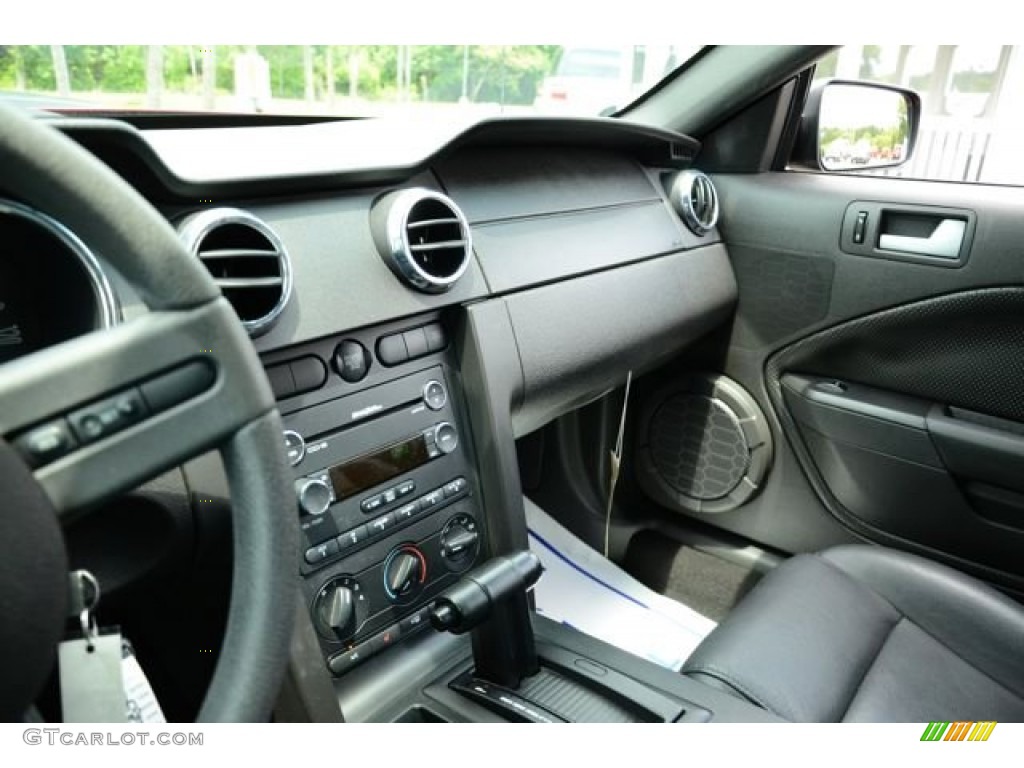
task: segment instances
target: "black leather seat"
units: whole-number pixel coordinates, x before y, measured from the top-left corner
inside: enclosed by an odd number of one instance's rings
[[[700,645],[684,666],[683,673],[730,692],[791,721],[855,721],[916,722],[965,720],[1024,721],[1024,607],[974,579],[919,557],[869,546],[844,546],[820,554],[795,556],[771,572]]]

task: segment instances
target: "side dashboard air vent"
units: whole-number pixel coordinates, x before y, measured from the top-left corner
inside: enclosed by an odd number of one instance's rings
[[[378,248],[390,268],[404,281],[415,289],[429,293],[439,293],[450,289],[464,273],[469,265],[472,252],[471,234],[465,216],[455,203],[443,194],[423,188],[413,188],[391,193],[380,200],[371,213],[371,223]]]
[[[250,336],[256,336],[268,330],[277,320],[290,298],[292,287],[292,272],[290,258],[278,237],[262,220],[243,210],[231,208],[217,208],[193,214],[181,221],[179,233],[189,251],[202,261],[238,315]]]
[[[669,192],[671,203],[689,229],[698,236],[703,236],[714,228],[718,220],[719,208],[717,193],[711,179],[704,173],[694,170],[684,170],[675,175],[671,182]]]

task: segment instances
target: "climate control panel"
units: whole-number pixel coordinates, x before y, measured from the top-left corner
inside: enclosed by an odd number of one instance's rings
[[[452,584],[478,557],[480,544],[473,499],[465,498],[410,527],[398,542],[381,542],[390,545],[386,550],[381,546],[373,547],[341,563],[343,572],[330,571],[319,578],[307,578],[306,584],[310,597],[310,610],[328,666],[338,674],[379,651],[379,636],[388,636],[386,646],[423,627],[423,608],[437,595]]]

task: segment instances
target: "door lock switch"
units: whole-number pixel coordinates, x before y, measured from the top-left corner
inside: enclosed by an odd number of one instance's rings
[[[868,216],[868,212],[862,211],[857,214],[854,226],[852,238],[853,243],[859,245],[864,243]]]

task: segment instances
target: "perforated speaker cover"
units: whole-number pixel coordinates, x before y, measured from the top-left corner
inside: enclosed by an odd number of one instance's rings
[[[702,395],[685,393],[673,396],[664,402],[655,414],[650,427],[650,454],[659,474],[676,490],[694,498],[705,500],[721,498],[734,489],[743,477],[749,464],[750,454],[736,414],[719,400]]]
[[[769,466],[772,450],[770,434],[764,415],[751,396],[734,381],[714,374],[696,374],[651,398],[641,420],[638,465],[641,484],[648,493],[666,505],[696,512],[712,513],[735,509],[755,494]]]

